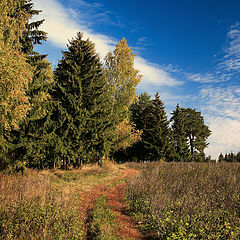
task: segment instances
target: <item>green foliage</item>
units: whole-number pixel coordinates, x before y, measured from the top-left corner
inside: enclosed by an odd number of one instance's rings
[[[169,124],[165,110],[164,104],[163,103],[160,99],[160,98],[157,92],[154,98],[148,112],[148,116],[147,123],[144,129],[143,130],[143,140],[147,153],[147,158],[146,160],[154,161],[159,160],[165,160],[169,158],[169,156],[171,149],[171,140]]]
[[[139,95],[139,98],[130,106],[131,118],[137,129],[142,131],[141,140],[135,144],[131,147],[122,152],[123,158],[128,159],[139,161],[148,161],[167,160],[170,158],[171,148],[171,135],[169,126],[169,122],[166,114],[164,105],[159,96],[157,92],[155,99],[151,100],[149,95],[146,93]],[[120,152],[116,157],[121,158]]]
[[[154,239],[239,239],[240,235],[240,227],[239,223],[240,219],[239,211],[240,193],[240,167],[238,163],[234,164],[178,163],[147,163],[139,165],[143,170],[141,176],[129,185],[128,196],[131,210],[138,217],[138,221],[143,221],[142,230],[150,233]]]
[[[172,127],[172,134],[173,154],[173,161],[180,161],[178,162],[186,161],[190,161],[191,159],[190,148],[189,150],[188,140],[185,131],[185,125],[186,119],[181,109],[177,103],[176,109],[177,110],[173,111],[171,121],[173,122]]]
[[[56,85],[53,94],[54,99],[58,104],[54,114],[59,121],[59,126],[56,132],[58,140],[58,144],[55,150],[59,155],[67,155],[73,162],[80,157],[86,162],[94,162],[98,161],[105,155],[107,155],[110,148],[110,143],[108,140],[109,132],[111,128],[110,114],[111,110],[110,101],[107,88],[107,83],[103,75],[103,69],[98,56],[95,52],[94,44],[87,40],[83,40],[82,34],[78,33],[77,37],[68,43],[68,51],[63,52],[63,57],[56,68],[55,73]]]
[[[205,140],[210,136],[211,132],[208,127],[209,126],[205,125],[203,115],[202,117],[201,112],[197,112],[195,109],[187,108],[188,109],[182,108],[181,110],[185,119],[185,124],[184,122],[185,128],[185,133],[189,141],[190,146],[190,150],[192,159],[190,160],[195,161],[201,161],[199,162],[205,161],[205,157],[204,150],[208,144]]]
[[[115,240],[120,239],[117,234],[117,230],[116,213],[112,212],[107,203],[106,197],[102,196],[97,199],[96,200],[93,207],[91,224],[90,235],[91,239],[100,240]]]
[[[226,153],[223,157],[223,154],[221,153],[218,158],[218,161],[221,162],[225,161],[226,162],[240,162],[240,152],[239,152],[236,154],[235,154],[231,152],[232,153]]]
[[[28,19],[24,29],[20,38],[21,47],[21,51],[28,55],[28,60],[32,66],[37,61],[45,59],[46,55],[41,55],[34,51],[34,46],[37,44],[41,44],[42,42],[47,40],[47,33],[41,30],[39,30],[39,28],[44,21],[45,20],[32,21],[32,18],[37,15],[42,11],[40,10],[34,10],[32,0],[19,0],[20,4],[19,8],[26,13],[27,13]],[[18,14],[16,14],[15,17],[18,18]],[[31,18],[31,23],[30,21]]]

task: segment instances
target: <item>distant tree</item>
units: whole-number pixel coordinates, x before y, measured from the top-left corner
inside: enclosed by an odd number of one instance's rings
[[[167,114],[166,114],[164,105],[159,96],[157,92],[153,101],[149,109],[148,122],[145,129],[142,131],[144,131],[143,136],[145,146],[148,151],[148,154],[149,160],[153,161],[160,160],[165,160],[169,161],[169,156],[171,149],[171,137],[170,133],[169,122],[167,118]]]
[[[186,135],[188,138],[190,146],[190,150],[192,158],[192,161],[204,161],[205,157],[204,150],[208,144],[207,145],[206,139],[210,136],[211,132],[208,126],[204,124],[204,119],[200,112],[198,112],[194,109],[188,108],[182,108],[182,110],[185,120],[185,131]]]
[[[139,161],[148,161],[165,160],[170,161],[171,145],[171,137],[168,118],[166,114],[164,105],[159,96],[158,93],[155,95],[155,99],[151,100],[149,95],[146,93],[142,93],[138,99],[131,107],[131,118],[135,125],[138,130],[142,130],[142,135],[141,139],[138,143],[134,144],[132,148],[128,149],[128,152],[132,153],[132,159],[136,159]]]
[[[113,125],[110,120],[110,116],[112,108],[110,100],[110,96],[107,82],[103,74],[103,69],[98,56],[95,52],[94,44],[87,40],[83,40],[83,35],[79,32],[76,37],[69,42],[67,51],[62,52],[63,56],[55,71],[55,78],[56,84],[53,95],[58,104],[54,114],[59,121],[59,126],[56,132],[58,139],[56,150],[64,160],[67,156],[67,161],[71,160],[74,164],[78,165],[82,160],[85,162],[94,162],[99,161],[102,157],[107,155],[110,148],[108,138]]]
[[[172,135],[173,153],[173,161],[180,161],[178,162],[187,161],[191,161],[191,155],[189,147],[188,140],[187,136],[185,132],[185,124],[186,120],[184,115],[179,105],[178,103],[175,111],[173,111],[171,120],[172,122],[172,131],[173,137]]]
[[[222,153],[221,153],[218,158],[219,163],[220,162],[223,162],[224,161],[224,157]]]
[[[128,46],[125,38],[123,38],[116,46],[115,50],[113,52],[109,52],[105,59],[105,76],[107,80],[108,84],[108,88],[111,94],[112,110],[112,114],[111,118],[114,126],[115,126],[115,131],[112,132],[113,148],[112,146],[113,153],[121,149],[124,149],[140,139],[140,132],[134,129],[134,125],[130,122],[129,117],[129,106],[134,102],[136,95],[136,85],[141,81],[141,76],[138,70],[134,68],[134,60],[135,54],[132,53],[132,49]]]
[[[240,162],[240,152],[238,152],[236,156],[236,161],[239,162]]]

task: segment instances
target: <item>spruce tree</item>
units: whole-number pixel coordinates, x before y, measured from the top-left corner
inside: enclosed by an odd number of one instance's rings
[[[33,71],[33,78],[26,93],[32,109],[29,111],[25,120],[21,125],[19,132],[11,132],[11,137],[9,141],[15,142],[15,148],[14,152],[17,158],[22,158],[27,162],[27,166],[40,168],[49,167],[49,155],[51,154],[51,150],[49,150],[50,139],[54,134],[49,130],[54,128],[50,126],[50,117],[53,106],[53,103],[51,99],[50,92],[53,86],[53,73],[52,68],[45,55],[41,55],[34,51],[34,47],[36,44],[40,44],[48,38],[46,32],[39,30],[40,25],[42,24],[44,20],[34,21],[30,22],[33,16],[37,15],[42,11],[34,9],[31,0],[20,0],[18,8],[15,11],[14,17],[17,18],[20,10],[25,12],[27,16],[27,20],[19,40],[21,47],[21,51],[26,54],[27,60],[32,67]]]
[[[160,160],[169,160],[170,153],[171,149],[171,137],[170,133],[169,122],[166,114],[164,105],[159,96],[157,92],[153,101],[152,99],[152,104],[150,108],[149,109],[148,121],[143,133],[143,139],[145,146],[148,151],[148,154],[149,160],[153,161]]]
[[[22,52],[23,52],[28,55],[28,61],[32,64],[33,64],[37,61],[46,58],[47,55],[42,55],[34,51],[34,46],[37,44],[42,44],[42,42],[47,40],[47,33],[41,30],[39,30],[39,28],[45,20],[43,19],[36,21],[31,21],[32,18],[42,12],[39,10],[34,9],[34,5],[31,0],[20,0],[20,6],[21,10],[25,12],[28,16],[28,20],[26,24],[25,23],[25,28],[22,33],[22,35],[20,38],[21,48]],[[18,17],[18,15],[16,12],[16,17]]]
[[[131,148],[127,149],[128,154],[132,159],[136,159],[138,161],[150,161],[165,160],[169,161],[171,156],[171,134],[169,126],[169,122],[166,114],[164,105],[159,96],[158,93],[155,95],[155,99],[151,100],[151,97],[147,93],[143,93],[134,104],[130,107],[131,113],[131,119],[134,123],[137,129],[142,131],[141,140],[135,144]]]
[[[173,111],[171,121],[173,122],[172,125],[172,129],[173,137],[172,135],[173,153],[173,161],[177,161],[179,162],[186,161],[190,161],[191,159],[190,151],[189,149],[188,140],[185,131],[185,121],[184,115],[179,106],[179,104],[177,104],[176,109],[177,110]]]
[[[56,150],[60,156],[64,159],[70,160],[74,163],[87,162],[95,162],[100,160],[103,156],[107,155],[110,148],[110,144],[108,139],[111,129],[110,113],[111,113],[110,97],[106,80],[103,75],[103,69],[98,55],[95,53],[94,44],[87,40],[83,40],[83,35],[79,32],[76,38],[72,39],[68,45],[68,51],[62,52],[63,56],[55,71],[55,75],[56,85],[54,91],[54,100],[57,101],[57,108],[54,113],[60,120],[59,128],[56,131],[59,141]]]
[[[126,153],[127,155],[126,159],[131,159],[135,161],[143,161],[147,159],[148,159],[148,150],[146,149],[145,142],[145,134],[146,136],[145,130],[147,126],[149,120],[149,116],[150,110],[152,103],[151,96],[144,92],[137,99],[130,107],[130,117],[131,121],[135,124],[137,130],[142,131],[141,140],[135,143],[132,147],[128,148]]]

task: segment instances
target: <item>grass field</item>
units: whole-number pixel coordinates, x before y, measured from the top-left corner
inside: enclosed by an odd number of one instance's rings
[[[159,163],[129,163],[122,165],[108,164],[101,168],[96,166],[85,166],[81,169],[65,171],[57,170],[46,170],[42,171],[26,170],[25,175],[18,174],[10,175],[0,174],[0,239],[70,239],[126,240],[141,239],[220,239],[240,240],[240,163],[222,163],[218,164],[202,163]]]
[[[86,166],[80,170],[60,171],[62,170],[47,171],[41,171],[27,170],[23,177],[21,174],[9,175],[1,175],[0,180],[0,239],[86,239],[86,229],[82,206],[85,199],[82,198],[83,194],[87,192],[95,186],[102,184],[107,184],[112,182],[112,180],[121,174],[119,166],[109,165],[102,168],[95,166]]]
[[[127,166],[141,169],[142,174],[129,185],[128,194],[128,199],[132,213],[140,223],[142,231],[151,236],[151,239],[231,239],[240,240],[240,164],[236,163],[221,163],[217,164],[203,163],[151,163],[137,164],[131,163]]]

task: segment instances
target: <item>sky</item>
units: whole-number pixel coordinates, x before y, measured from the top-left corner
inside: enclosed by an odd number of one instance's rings
[[[141,73],[143,77],[137,89],[137,93],[147,92],[153,96],[158,92],[165,105],[169,119],[178,102],[184,108],[194,108],[202,113],[206,125],[208,125],[212,133],[208,140],[209,145],[205,151],[206,155],[210,155],[216,159],[220,153],[232,152],[236,153],[240,151],[240,20],[240,0],[234,0],[135,0],[33,0],[34,8],[43,11],[36,19],[46,19],[41,29],[48,33],[48,41],[35,49],[39,52],[48,54],[48,58],[54,68],[62,57],[61,50],[66,50],[66,44],[80,32],[84,33],[84,37],[95,43],[96,50],[102,60],[109,51],[113,51],[118,41],[125,37],[129,45],[137,55],[135,59],[135,66]]]

